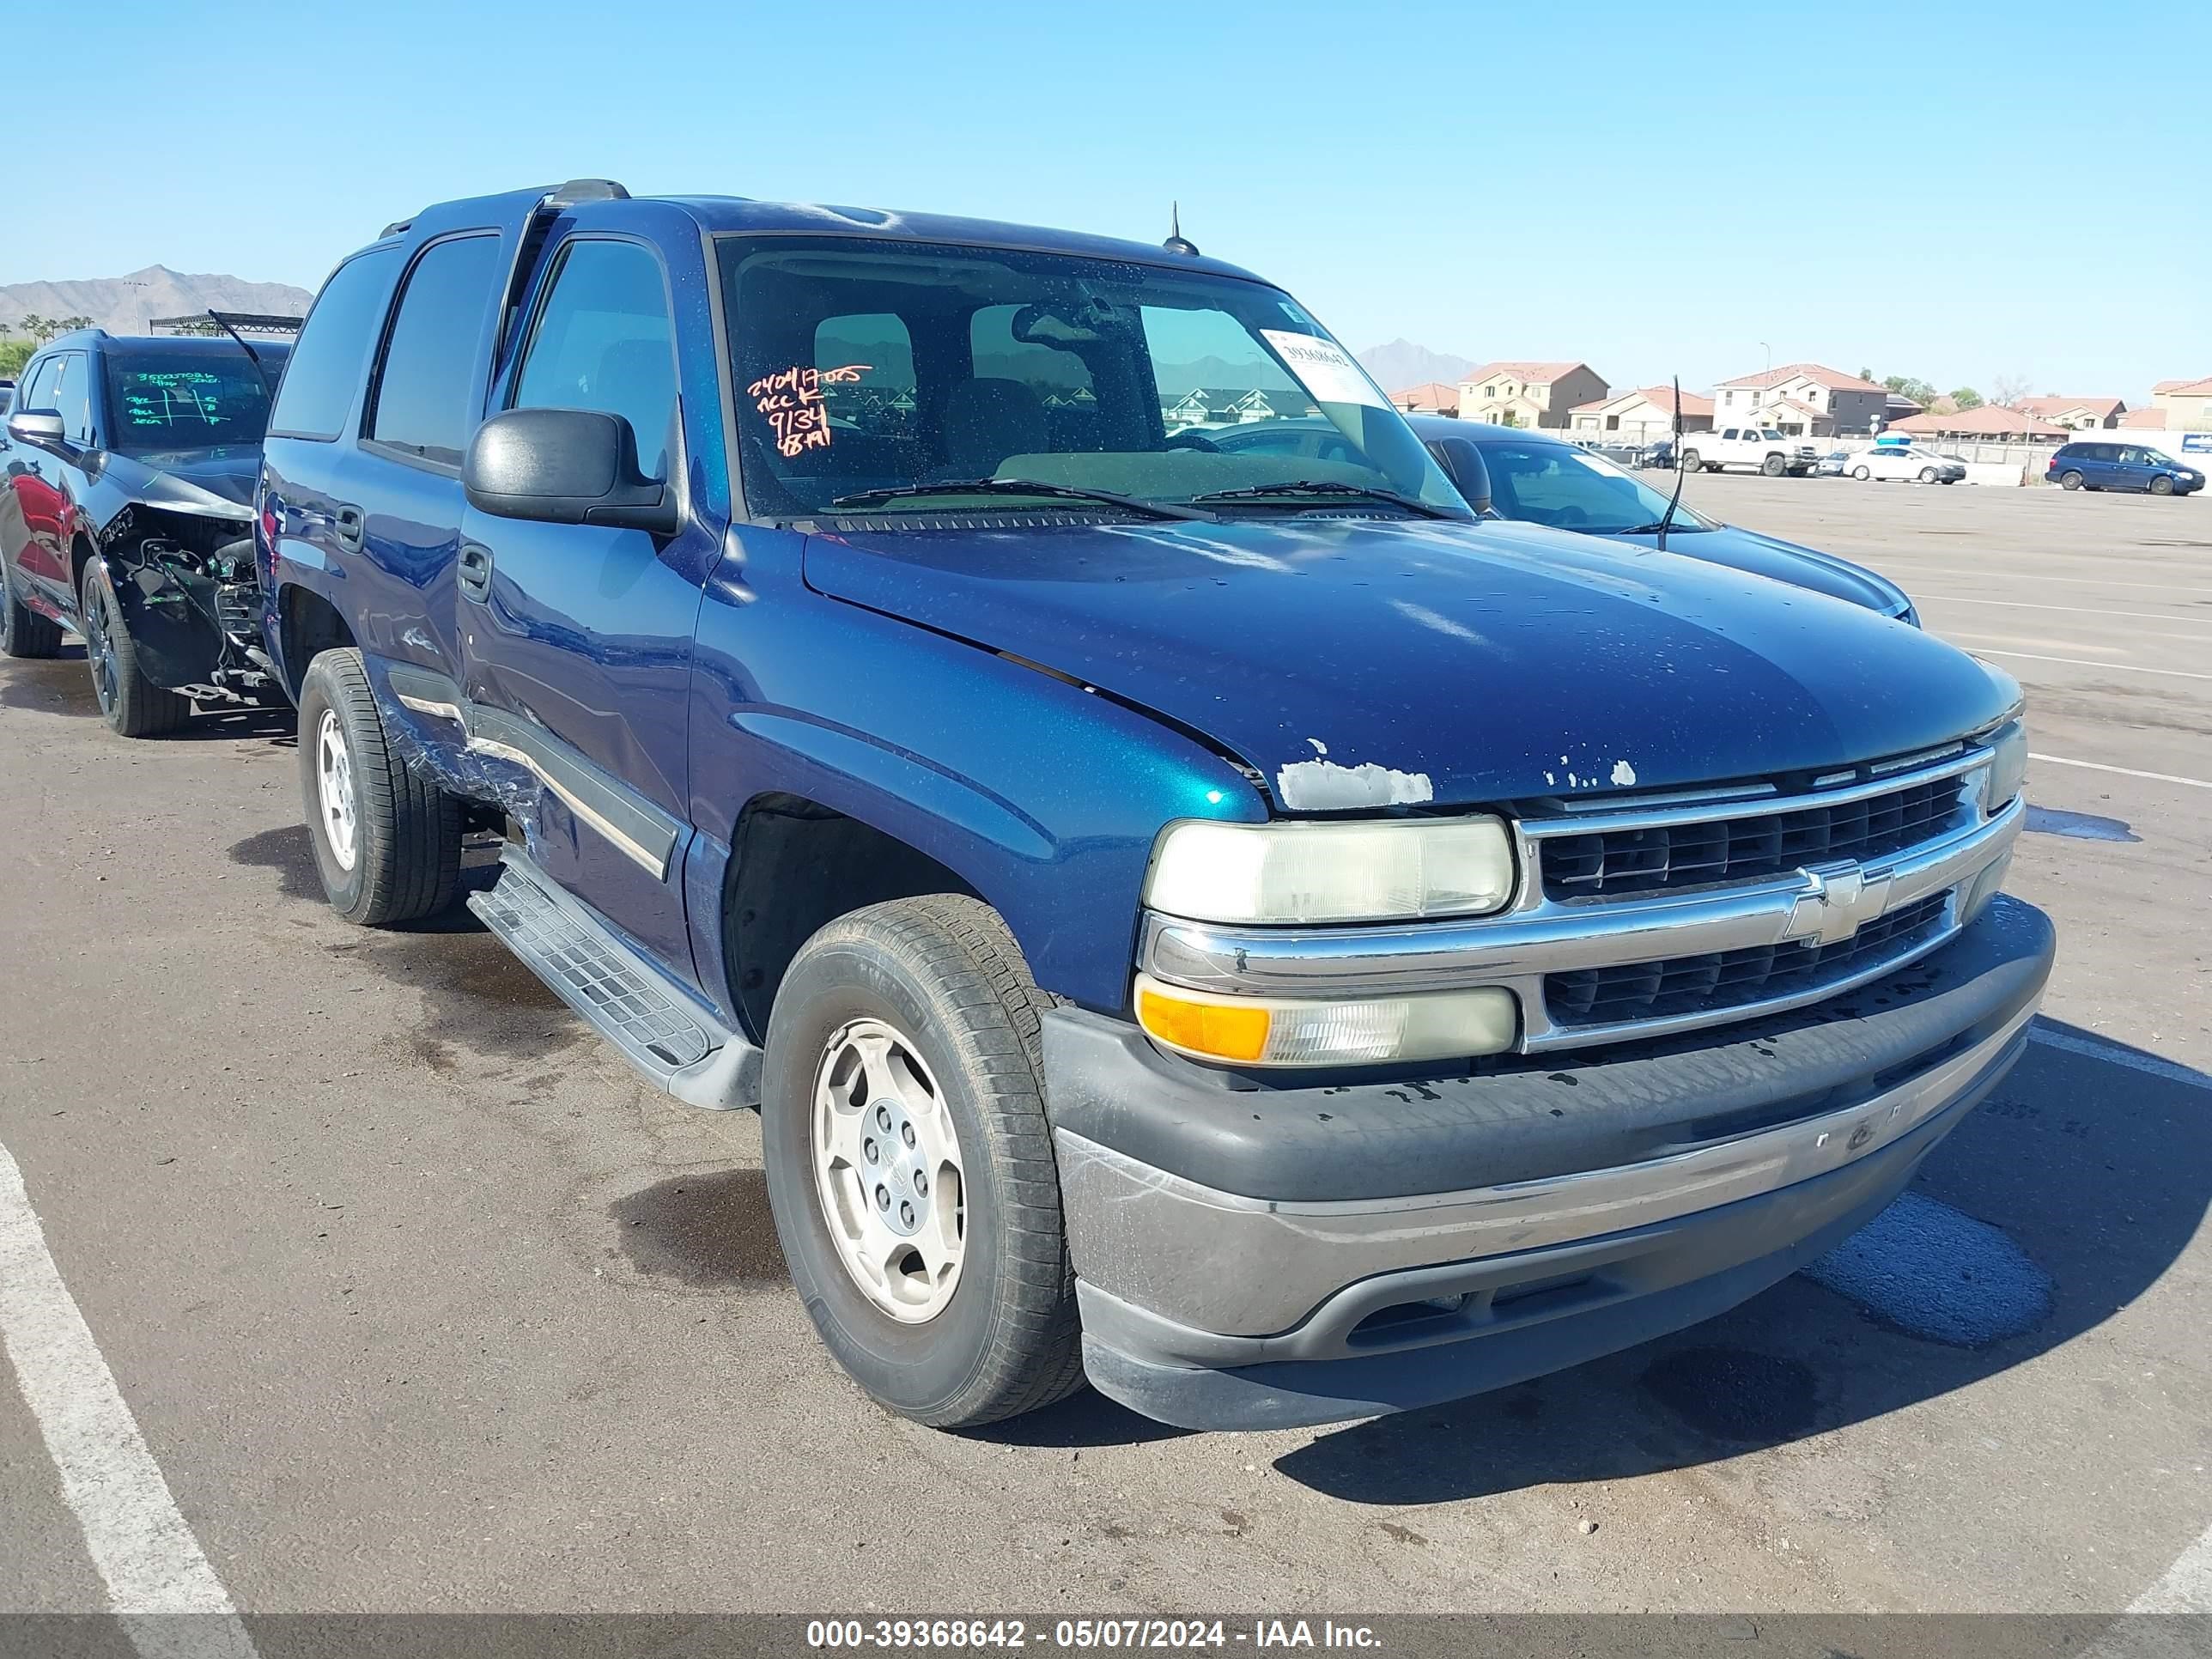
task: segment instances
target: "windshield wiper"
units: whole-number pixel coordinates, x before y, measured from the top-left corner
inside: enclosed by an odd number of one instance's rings
[[[1656,521],[1624,528],[1583,532],[1586,533],[1613,535],[1631,535],[1656,534],[1663,531],[1676,533],[1700,532],[1710,527],[1702,524],[1677,520],[1672,523]]]
[[[865,507],[908,497],[957,495],[1018,495],[1081,501],[1113,507],[1156,519],[1217,522],[1216,515],[1184,504],[1152,501],[1112,492],[1039,482],[989,477],[873,489],[836,497],[830,504],[836,508]]]
[[[1354,496],[1389,502],[1425,517],[1456,520],[1460,515],[1423,501],[1388,489],[1334,481],[1294,479],[1273,483],[1202,493],[1191,498],[1194,502],[1224,502],[1284,496]]]

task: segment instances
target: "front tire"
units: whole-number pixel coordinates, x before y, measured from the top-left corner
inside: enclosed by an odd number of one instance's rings
[[[1856,481],[1867,482],[1871,478],[1870,468],[1863,465],[1854,468],[1851,476]]]
[[[1784,476],[1789,468],[1784,456],[1770,455],[1765,458],[1761,465],[1761,471],[1769,477],[1778,477]]]
[[[2086,481],[2083,475],[2075,471],[2069,471],[2062,475],[2059,482],[2061,489],[2069,491],[2078,491],[2083,488]]]
[[[388,742],[358,650],[350,647],[322,652],[310,665],[300,694],[299,747],[304,797],[316,862],[330,902],[345,920],[368,927],[417,920],[447,909],[458,895],[463,825],[461,802],[415,772]]]
[[[52,619],[31,611],[13,593],[13,581],[4,554],[0,554],[0,655],[19,659],[52,659],[58,653],[64,631]]]
[[[104,562],[95,556],[86,563],[81,599],[87,658],[103,720],[112,732],[129,738],[165,735],[180,727],[193,711],[191,699],[148,680],[137,662],[136,647]]]
[[[1680,470],[1686,472],[1699,472],[1702,469],[1701,458],[1699,453],[1692,449],[1682,453],[1680,462]]]
[[[1054,1153],[1043,1109],[1040,1018],[1049,1000],[1031,981],[1015,941],[997,913],[973,897],[939,894],[872,906],[830,921],[801,948],[778,990],[767,1039],[761,1112],[769,1205],[795,1286],[831,1355],[863,1389],[890,1410],[933,1427],[963,1429],[1050,1405],[1081,1385],[1080,1338]]]
[[[2155,495],[2168,496],[2174,493],[2174,482],[2171,477],[2161,475],[2153,478],[2148,484],[2148,492]]]
[[[1931,467],[1922,469],[1918,475],[1918,481],[1924,484],[1936,483],[1937,476],[1936,470]]]

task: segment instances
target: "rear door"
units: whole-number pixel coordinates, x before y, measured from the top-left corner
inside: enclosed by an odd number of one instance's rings
[[[507,270],[500,233],[487,228],[441,235],[417,252],[403,276],[370,384],[362,440],[337,477],[340,516],[350,515],[362,554],[362,583],[346,604],[357,626],[370,629],[362,646],[392,659],[410,662],[449,674],[463,655],[455,631],[456,568],[464,506],[460,472],[464,451],[481,416],[493,325]]]
[[[459,607],[471,734],[525,750],[546,789],[532,848],[550,874],[688,980],[694,973],[680,877],[688,796],[690,667],[706,570],[722,532],[688,500],[684,525],[673,538],[612,526],[533,523],[466,511]],[[719,405],[687,410],[681,398],[673,295],[678,284],[701,290],[707,280],[696,240],[660,246],[627,236],[577,231],[552,250],[500,406],[584,409],[617,415],[630,425],[641,470],[689,495],[684,456],[713,451],[721,420]],[[710,341],[686,339],[684,347],[711,355]]]
[[[288,678],[295,686],[307,664],[291,660],[284,625],[286,586],[297,584],[322,592],[360,552],[361,509],[341,490],[367,369],[404,258],[401,247],[387,245],[357,254],[333,272],[317,297],[279,386],[264,451],[263,483],[258,514],[264,539],[264,626],[281,654]]]

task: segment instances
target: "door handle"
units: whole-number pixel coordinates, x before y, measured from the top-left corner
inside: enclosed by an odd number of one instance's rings
[[[457,562],[457,582],[465,597],[481,601],[488,599],[492,577],[493,560],[490,550],[478,544],[464,543],[459,550]]]
[[[344,550],[356,552],[362,550],[365,538],[365,514],[359,507],[350,504],[341,504],[336,509],[334,515],[334,537],[339,546]]]

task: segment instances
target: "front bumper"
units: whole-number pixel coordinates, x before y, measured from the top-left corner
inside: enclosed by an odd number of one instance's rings
[[[1572,1054],[1500,1060],[1476,1075],[1291,1089],[1266,1087],[1163,1058],[1128,1026],[1069,1009],[1047,1018],[1045,1051],[1066,1220],[1093,1384],[1146,1415],[1193,1428],[1281,1426],[1340,1420],[1462,1396],[1572,1364],[1723,1311],[1831,1247],[1893,1199],[1929,1149],[1998,1082],[2020,1054],[2052,960],[2053,934],[2039,911],[2002,896],[1947,946],[1885,979],[1814,1007],[1710,1032]]]

